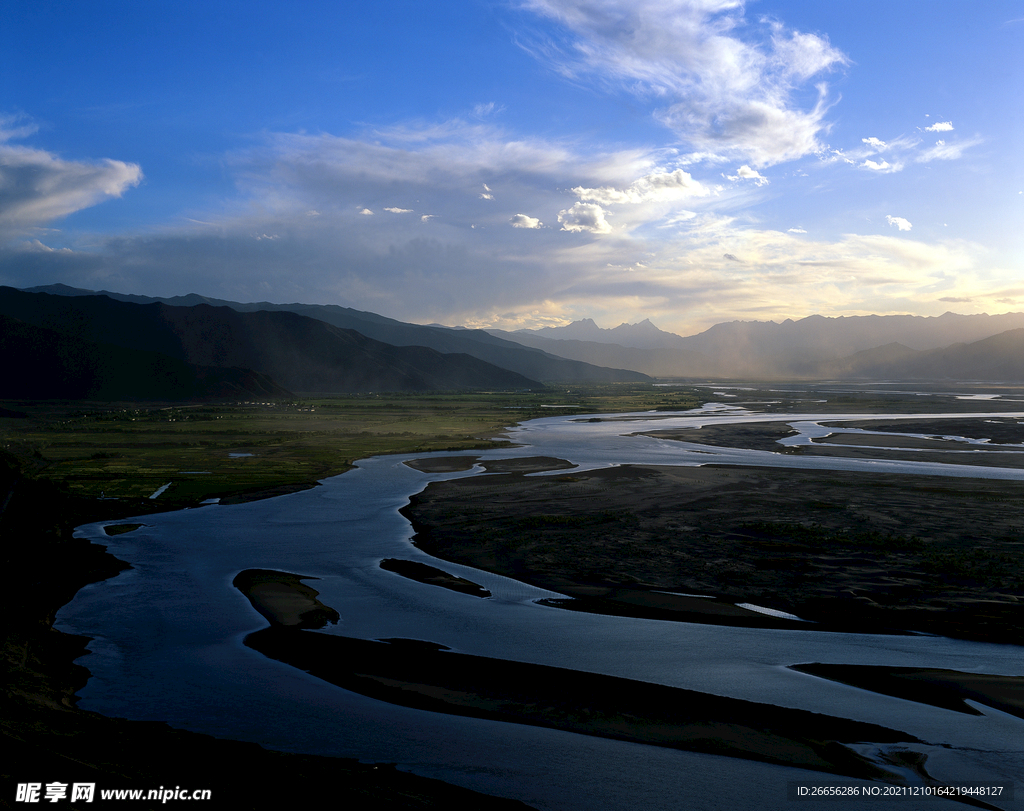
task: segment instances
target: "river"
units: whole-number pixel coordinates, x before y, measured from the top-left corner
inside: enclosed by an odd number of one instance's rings
[[[428,474],[403,464],[418,455],[361,459],[357,468],[306,491],[263,501],[144,516],[139,530],[108,538],[99,523],[78,528],[134,567],[108,581],[88,586],[57,616],[59,629],[92,637],[87,665],[93,676],[80,694],[80,707],[114,716],[159,721],[199,732],[257,742],[273,748],[396,763],[401,768],[548,809],[684,809],[791,808],[785,785],[793,780],[829,781],[828,775],[737,759],[658,748],[527,726],[443,715],[394,706],[342,690],[242,646],[243,637],[266,624],[230,582],[239,571],[250,568],[278,569],[321,578],[310,583],[342,617],[328,632],[369,639],[401,637],[434,641],[458,651],[614,675],[857,719],[899,729],[927,741],[928,770],[940,780],[1007,783],[1024,775],[1024,721],[986,708],[982,716],[969,716],[859,690],[789,670],[786,665],[809,662],[937,667],[996,674],[1021,675],[1021,648],[922,636],[901,637],[735,628],[590,615],[536,605],[547,593],[510,579],[429,558],[410,544],[411,527],[397,511],[431,481],[480,472]],[[588,468],[619,464],[753,464],[911,472],[1024,480],[1022,469],[782,455],[691,444],[634,435],[637,431],[725,420],[833,421],[866,415],[760,415],[713,403],[693,413],[629,415],[629,421],[588,422],[576,416],[533,420],[507,432],[517,447],[477,452],[482,459],[552,455]],[[417,583],[378,568],[385,556],[421,560],[484,585],[494,595],[488,601]],[[933,809],[940,800],[903,800],[891,807]],[[1001,808],[1024,808],[1023,798],[997,803]]]

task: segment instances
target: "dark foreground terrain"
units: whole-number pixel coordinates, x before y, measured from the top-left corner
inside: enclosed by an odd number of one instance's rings
[[[473,807],[505,809],[526,808],[522,804],[484,795],[400,771],[388,765],[270,751],[259,746],[172,729],[166,725],[110,718],[75,708],[75,693],[87,682],[88,670],[72,661],[83,654],[88,640],[55,631],[51,626],[57,610],[83,585],[113,577],[129,565],[106,553],[101,547],[71,536],[76,524],[153,511],[152,500],[98,501],[71,497],[51,483],[38,480],[0,451],[0,508],[5,582],[0,618],[4,674],[0,687],[0,734],[5,752],[0,770],[0,808],[32,807],[16,801],[17,783],[64,783],[95,783],[99,789],[208,789],[213,793],[204,808],[261,809],[316,802],[326,787],[350,809],[404,809]],[[103,808],[98,796],[94,803],[59,801],[60,808]],[[134,808],[169,807],[158,801],[129,803]],[[124,802],[109,801],[108,807],[123,806]]]

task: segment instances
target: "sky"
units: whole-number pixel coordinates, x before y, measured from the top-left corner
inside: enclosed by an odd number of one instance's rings
[[[1024,310],[1024,1],[895,0],[828,3],[813,0],[523,0],[309,2],[0,0],[0,284],[22,287],[55,283],[156,296],[196,293],[233,300],[337,304],[413,322],[512,329],[562,325],[587,316],[604,328],[649,319],[661,328],[687,336],[722,321],[881,314],[999,313]]]

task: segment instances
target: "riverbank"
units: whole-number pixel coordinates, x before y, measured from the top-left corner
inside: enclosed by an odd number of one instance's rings
[[[0,595],[0,633],[2,637],[3,677],[0,686],[0,732],[6,753],[0,771],[0,808],[14,807],[17,783],[93,783],[100,789],[154,789],[163,787],[212,790],[212,799],[204,808],[261,809],[314,798],[326,785],[347,808],[360,810],[450,808],[462,805],[499,809],[523,809],[527,806],[399,771],[389,764],[363,764],[354,760],[276,752],[256,745],[173,729],[165,724],[111,718],[76,708],[75,694],[88,679],[86,650],[88,639],[59,632],[52,628],[55,613],[85,585],[111,578],[130,566],[95,544],[72,536],[75,525],[141,515],[155,503],[76,498],[21,469],[11,458],[0,454],[0,484],[7,495],[0,518],[7,585]],[[258,781],[241,777],[227,764],[245,763],[247,772],[260,775]],[[67,807],[103,807],[98,798],[95,803]]]

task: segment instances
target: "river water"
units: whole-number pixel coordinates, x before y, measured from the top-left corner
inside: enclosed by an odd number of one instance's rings
[[[809,662],[935,667],[1019,676],[1024,668],[1020,647],[925,637],[901,637],[735,628],[589,615],[540,606],[534,602],[549,593],[503,577],[428,558],[409,543],[411,528],[397,511],[432,480],[480,473],[427,474],[402,463],[418,455],[362,459],[358,467],[311,490],[263,501],[145,516],[140,530],[108,538],[99,524],[81,527],[78,533],[104,544],[135,568],[85,589],[57,616],[59,629],[93,637],[85,664],[93,675],[81,693],[80,707],[114,716],[159,721],[199,732],[257,742],[273,748],[396,763],[401,768],[548,809],[786,809],[788,781],[830,782],[828,775],[730,758],[676,751],[539,728],[404,709],[347,692],[242,646],[243,637],[267,624],[230,583],[239,571],[250,568],[278,569],[321,578],[311,584],[342,617],[328,632],[369,639],[397,637],[434,641],[461,652],[591,671],[847,717],[902,730],[927,741],[928,770],[940,780],[1007,783],[1024,777],[1024,721],[986,708],[973,717],[875,694],[794,672],[786,665]],[[544,455],[567,459],[585,469],[620,464],[754,464],[986,477],[1024,481],[1022,469],[783,455],[699,445],[633,435],[637,431],[728,421],[783,420],[788,423],[840,420],[844,414],[759,415],[715,404],[677,416],[636,414],[623,421],[588,422],[576,416],[534,420],[508,431],[517,447],[477,452],[485,459]],[[421,560],[484,585],[494,597],[484,600],[404,579],[377,566],[385,556]],[[881,807],[934,809],[944,800],[845,801]],[[1003,808],[1024,808],[1022,799],[996,803]]]

